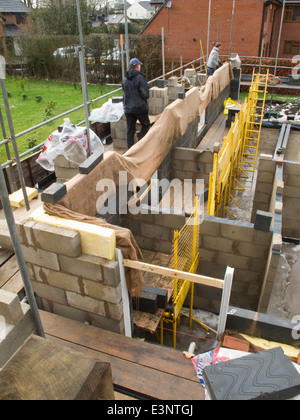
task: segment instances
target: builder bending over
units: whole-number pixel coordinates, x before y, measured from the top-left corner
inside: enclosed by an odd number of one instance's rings
[[[215,71],[216,69],[222,65],[222,63],[219,59],[219,48],[221,47],[221,43],[218,42],[215,47],[214,46],[209,56],[207,63],[207,76],[211,76]]]
[[[150,122],[148,112],[148,107],[147,100],[149,97],[149,87],[144,75],[140,72],[142,63],[136,58],[133,58],[130,62],[130,68],[127,72],[124,80],[122,86],[124,92],[123,99],[124,110],[127,122],[127,147],[130,148],[134,143],[134,137],[136,129],[136,125],[137,119],[141,124],[142,128],[138,136],[139,140],[146,134],[150,127]]]

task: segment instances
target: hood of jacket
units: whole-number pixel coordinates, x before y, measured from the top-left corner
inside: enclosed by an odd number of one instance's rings
[[[127,71],[125,77],[129,80],[133,80],[136,76],[140,75],[145,76],[137,70],[135,69],[129,69],[131,70]]]

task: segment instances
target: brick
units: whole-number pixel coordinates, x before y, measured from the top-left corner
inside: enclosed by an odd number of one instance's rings
[[[267,258],[269,251],[269,247],[267,247],[256,245],[252,245],[251,243],[247,242],[239,242],[236,247],[236,249],[239,253],[241,255],[247,256],[252,258],[256,258],[261,259],[259,258],[265,259]],[[243,238],[245,239],[248,237],[246,236]]]
[[[60,304],[56,302],[52,302],[53,313],[71,319],[75,320],[79,322],[86,322],[87,320],[87,313],[77,308],[72,307],[68,305],[66,305]]]
[[[144,289],[140,298],[136,299],[133,300],[133,309],[143,312],[154,314],[156,313],[158,307],[157,302],[157,294]]]
[[[114,320],[122,322],[123,320],[123,301],[118,302],[120,303],[114,304],[109,302],[105,302],[106,312],[106,317]]]
[[[68,180],[72,178],[78,174],[79,173],[79,169],[77,168],[69,168],[59,167],[55,167],[55,173],[57,178],[66,179]],[[42,201],[46,202],[44,199]]]
[[[42,223],[54,226],[58,228],[69,229],[78,232],[80,236],[81,245],[83,253],[113,259],[115,258],[115,249],[116,237],[115,232],[111,229],[74,220],[53,216],[46,213],[41,206],[30,215],[30,219],[40,223]]]
[[[43,267],[34,266],[34,271],[36,280],[64,290],[72,291],[80,293],[80,289],[79,278],[76,276],[61,272],[54,271]]]
[[[229,223],[225,222],[220,224],[220,232],[221,236],[230,239],[240,241],[247,240],[247,243],[252,241],[253,235],[253,225],[251,224],[241,223],[237,222]],[[201,232],[201,227],[200,230]]]
[[[54,301],[60,303],[65,304],[67,303],[66,298],[65,291],[61,289],[42,283],[34,281],[31,281],[33,289],[37,296],[43,299],[46,299],[50,301]]]
[[[100,257],[93,256],[85,254],[81,254],[78,258],[72,258],[60,255],[58,256],[61,268],[63,272],[79,276],[96,281],[102,281],[103,279],[102,274],[101,265],[105,264],[106,260]]]
[[[250,343],[245,340],[244,340],[231,336],[226,335],[224,338],[222,345],[224,347],[225,347],[241,351],[249,352],[250,345],[248,344]]]
[[[45,251],[41,249],[37,249],[33,247],[29,246],[22,245],[22,249],[24,256],[26,262],[53,269],[57,271],[61,270],[60,269],[59,261],[58,259],[58,255],[52,252]]]
[[[272,218],[272,213],[263,211],[257,210],[254,224],[254,228],[258,230],[261,230],[265,232],[268,232],[270,229]]]
[[[4,317],[6,324],[17,325],[24,316],[20,302],[17,294],[7,291],[0,289],[0,315]]]
[[[91,281],[92,280],[83,279],[84,292],[87,296],[108,302],[115,303],[119,303],[122,297],[120,283],[118,287],[113,287],[101,284],[102,283]]]
[[[83,311],[86,311],[98,314],[104,316],[106,316],[105,306],[104,301],[97,300],[93,298],[81,295],[73,292],[68,292],[67,290],[66,295],[68,304],[73,307],[77,308]]]
[[[103,282],[105,285],[112,286],[117,286],[120,282],[120,274],[119,265],[117,261],[107,261],[107,260],[102,263]]]
[[[59,201],[67,192],[65,184],[55,183],[54,183],[41,194],[41,200],[46,203],[55,203]]]
[[[82,253],[81,247],[80,233],[69,229],[58,228],[58,227],[42,223],[36,223],[32,228],[32,229],[37,246],[45,250],[72,257],[77,257]],[[27,224],[23,225],[26,231]]]
[[[89,313],[88,315],[90,322],[91,325],[114,332],[120,334],[125,335],[125,328],[123,318],[119,318],[116,320],[111,318],[107,318],[93,313],[93,314]]]
[[[167,289],[163,289],[156,287],[145,285],[144,290],[146,291],[157,295],[157,304],[158,308],[162,308],[165,309],[167,305],[168,293]]]
[[[231,240],[222,238],[212,237],[205,236],[203,239],[203,247],[206,249],[219,250],[223,252],[227,252],[228,253],[233,252],[233,243]]]

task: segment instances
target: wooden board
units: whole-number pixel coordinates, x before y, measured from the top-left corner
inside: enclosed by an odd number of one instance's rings
[[[13,275],[2,287],[2,289],[19,295],[23,290],[24,289],[24,285],[20,271],[19,271]]]
[[[182,352],[163,346],[147,343],[75,321],[42,311],[40,311],[41,319],[47,338],[55,342],[59,342],[79,351],[84,352],[87,356],[111,363],[113,382],[115,386],[149,398],[165,400],[202,400],[204,396],[203,388],[198,380],[196,373],[191,361],[185,358]]]
[[[0,267],[0,288],[12,277],[19,271],[19,267],[18,265],[16,256],[14,254],[14,256],[10,258],[7,262]]]
[[[0,372],[0,399],[7,400],[80,400],[103,399],[114,399],[114,394],[112,381],[111,368],[108,363],[96,362],[86,357],[81,353],[75,352],[37,336],[31,336],[21,347]]]
[[[13,256],[14,252],[0,247],[0,267]]]

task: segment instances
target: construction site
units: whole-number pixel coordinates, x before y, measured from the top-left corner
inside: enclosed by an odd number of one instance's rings
[[[300,399],[300,287],[299,276],[300,230],[300,101],[281,103],[266,98],[275,88],[284,93],[288,89],[298,96],[300,87],[298,79],[273,77],[271,69],[254,68],[250,77],[244,79],[236,55],[230,58],[208,78],[202,61],[201,70],[191,65],[159,78],[152,84],[148,101],[151,127],[144,137],[127,150],[126,141],[126,119],[124,113],[115,121],[101,123],[90,118],[92,130],[100,139],[101,146],[92,153],[74,160],[70,153],[58,152],[54,159],[54,172],[42,171],[43,151],[21,161],[15,147],[16,161],[9,160],[1,169],[0,258],[0,399],[70,399],[124,400],[128,400],[195,401],[217,399]],[[112,109],[122,104],[122,97],[116,96],[109,101]],[[12,142],[15,135],[6,104]],[[1,77],[2,92],[5,100],[5,83]],[[11,191],[16,178],[19,190]],[[8,144],[4,132],[2,145]]]

